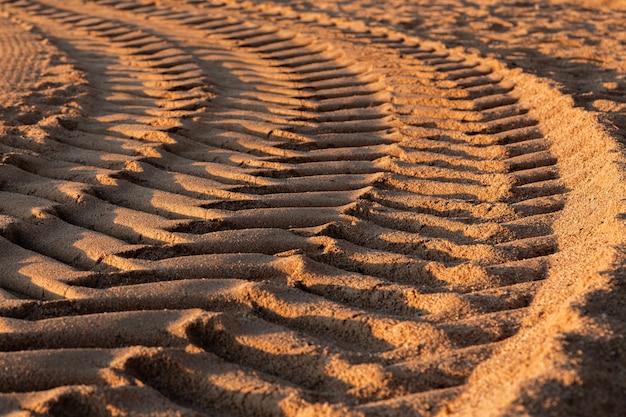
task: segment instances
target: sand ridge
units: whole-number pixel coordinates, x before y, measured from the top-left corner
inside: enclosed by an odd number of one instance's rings
[[[23,56],[6,51],[5,68],[28,68],[32,73],[0,79],[7,92],[0,137],[0,264],[0,359],[7,374],[0,379],[2,413],[107,415],[370,416],[405,415],[618,415],[620,382],[608,387],[613,375],[622,375],[620,264],[623,244],[623,157],[617,141],[620,120],[613,111],[603,126],[582,100],[493,54],[449,46],[450,38],[428,39],[421,31],[372,5],[357,10],[341,2],[317,5],[258,2],[5,0],[0,3],[8,30],[0,42],[32,52]]]

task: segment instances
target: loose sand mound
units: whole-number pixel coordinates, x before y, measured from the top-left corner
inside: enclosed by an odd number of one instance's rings
[[[596,9],[592,3],[463,2],[458,0],[419,5],[404,1],[270,2],[260,1],[0,0],[0,338],[0,413],[20,415],[361,416],[620,415],[626,406],[625,291],[624,158],[620,142],[626,126],[625,14],[616,2]]]

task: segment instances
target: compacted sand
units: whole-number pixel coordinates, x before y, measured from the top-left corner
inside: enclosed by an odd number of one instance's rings
[[[624,2],[469,0],[421,1],[103,0],[0,0],[0,413],[16,416],[172,416],[619,416],[626,410],[626,206],[626,157],[626,6]]]

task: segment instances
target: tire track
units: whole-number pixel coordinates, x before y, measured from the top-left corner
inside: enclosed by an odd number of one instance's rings
[[[89,385],[87,392],[68,387],[45,407],[63,409],[65,395],[108,416],[105,404],[136,412],[113,392],[135,392],[133,385],[144,384],[147,398],[159,392],[168,400],[164,408],[220,415],[293,415],[309,412],[319,415],[382,415],[396,411],[430,416],[461,392],[472,370],[518,330],[558,248],[550,227],[566,199],[554,156],[538,124],[511,93],[516,87],[494,69],[446,50],[418,44],[398,33],[355,30],[355,23],[286,18],[276,11],[276,25],[240,5],[185,4],[177,7],[119,1],[99,1],[86,4],[79,12],[36,1],[5,1],[2,5],[50,35],[72,59],[86,68],[87,96],[80,100],[81,115],[56,117],[3,138],[2,146],[12,149],[2,164],[2,215],[12,218],[11,233],[3,233],[5,279],[1,286],[16,298],[2,308],[4,362],[21,349],[33,350],[19,359],[34,368],[50,355],[72,355],[78,362],[96,358],[84,374],[9,384],[2,391],[51,390],[63,385]],[[30,396],[7,396],[25,408]],[[32,239],[38,230],[46,230],[46,238]]]
[[[23,94],[35,89],[36,87],[32,81],[40,77],[43,72],[50,51],[46,48],[42,39],[29,32],[29,28],[18,21],[12,21],[9,16],[2,16],[1,19],[4,30],[0,36],[3,52],[2,56],[3,60],[0,78],[0,84],[5,91],[13,91],[14,93],[6,97],[2,106],[3,122],[9,124],[14,116],[21,123],[28,122],[29,116],[25,111],[25,104],[19,98],[20,93]],[[19,71],[18,68],[25,68]]]

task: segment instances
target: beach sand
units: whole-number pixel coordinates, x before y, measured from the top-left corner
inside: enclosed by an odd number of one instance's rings
[[[504,1],[478,0],[411,1],[111,0],[0,0],[0,414],[15,416],[507,416],[620,416],[626,408],[626,179],[626,1]]]

